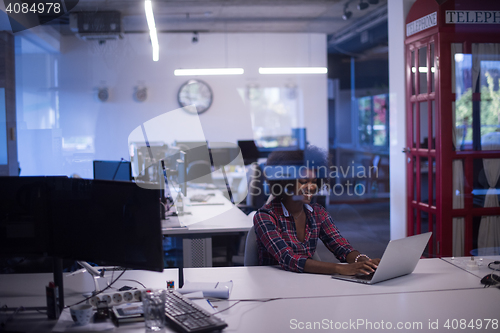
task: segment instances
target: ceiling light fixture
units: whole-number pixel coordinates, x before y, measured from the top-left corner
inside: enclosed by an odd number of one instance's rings
[[[327,72],[327,68],[325,67],[288,67],[270,68],[260,67],[259,70],[259,74],[326,74]]]
[[[368,8],[369,6],[370,5],[362,0],[360,0],[360,1],[357,6],[357,9],[360,10],[364,10]]]
[[[158,61],[159,59],[159,46],[156,27],[155,24],[152,6],[151,0],[146,0],[145,3],[145,11],[148,25],[150,32],[150,37],[152,45],[153,53],[153,61]]]
[[[206,75],[240,75],[244,73],[244,69],[242,68],[213,68],[211,69],[178,69],[174,70],[174,75],[177,76],[185,76]]]
[[[343,14],[342,16],[343,20],[347,20],[351,18],[352,14],[352,12],[347,10],[349,9],[348,8],[349,2],[345,2],[347,3],[344,6]]]

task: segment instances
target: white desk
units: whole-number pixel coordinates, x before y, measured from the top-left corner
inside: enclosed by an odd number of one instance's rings
[[[168,236],[178,236],[183,238],[183,249],[184,267],[208,267],[212,266],[212,236],[224,234],[225,235],[247,232],[253,224],[250,218],[223,196],[222,192],[218,190],[210,190],[188,189],[188,197],[184,199],[185,210],[191,214],[188,214],[176,217],[169,217],[169,219],[179,219],[180,224],[185,227],[177,228],[168,228],[168,221],[161,221],[164,226],[162,233]],[[190,204],[189,197],[196,194],[204,194],[211,193],[216,194],[204,205]],[[213,203],[222,203],[222,205],[213,205]]]
[[[443,260],[471,274],[481,278],[488,274],[495,274],[500,276],[500,271],[495,271],[487,267],[489,263],[495,261],[500,261],[500,256],[478,256],[476,257],[472,257],[477,265],[478,266],[468,266],[471,261],[471,257],[461,257],[457,258],[451,257],[447,258],[443,258]],[[500,269],[499,265],[494,266],[498,269]]]
[[[352,332],[498,332],[498,328],[494,329],[491,324],[488,330],[454,329],[447,329],[443,326],[449,318],[451,324],[453,319],[465,319],[467,324],[472,320],[482,319],[483,328],[486,322],[484,319],[500,319],[498,308],[500,293],[498,289],[457,290],[411,293],[350,296],[334,296],[318,298],[287,299],[268,302],[241,302],[220,315],[229,325],[223,332],[253,333],[258,332],[295,332],[299,331]],[[315,321],[319,325],[326,322],[326,329],[305,330],[307,323],[314,325]],[[398,323],[410,325],[410,329],[397,329]],[[436,323],[437,319],[438,329],[429,329],[429,322]]]
[[[500,292],[496,287],[483,288],[478,277],[440,259],[421,259],[413,274],[373,285],[366,285],[332,279],[328,275],[302,274],[284,271],[274,267],[189,268],[184,271],[185,280],[197,281],[220,281],[233,280],[234,286],[229,300],[214,303],[221,310],[238,303],[219,315],[230,325],[222,332],[291,332],[299,330],[297,326],[302,324],[327,321],[341,324],[362,320],[377,325],[390,322],[394,327],[390,330],[362,328],[354,329],[339,329],[335,331],[404,331],[395,329],[397,322],[422,324],[421,328],[412,331],[425,332],[459,331],[443,327],[447,320],[464,319],[469,324],[471,320],[481,320],[484,326],[487,319],[500,320],[498,308]],[[12,307],[20,305],[28,306],[45,305],[44,286],[52,278],[50,274],[31,274],[27,275],[0,275],[0,302]],[[49,330],[56,323],[46,319],[43,315],[32,312],[18,315],[8,326],[8,330],[23,330],[27,332],[41,332]],[[166,280],[177,280],[177,269],[169,269],[162,273],[131,271],[124,274],[123,279],[136,279],[150,287],[163,287]],[[92,290],[92,282],[87,273],[79,276],[65,277],[66,304],[81,299],[80,292]],[[134,323],[115,329],[120,332],[144,332],[144,323]],[[135,285],[129,281],[118,281],[116,286]],[[429,329],[429,322],[434,323],[438,320],[438,330]],[[489,329],[475,330],[480,332],[499,331],[490,325]],[[468,327],[460,332],[473,331]],[[276,298],[267,302],[261,301]]]
[[[371,285],[362,284],[334,279],[330,275],[314,274],[300,274],[285,271],[278,267],[268,266],[241,267],[211,268],[184,269],[184,280],[194,280],[199,274],[203,276],[204,281],[223,281],[232,280],[235,286],[229,299],[236,300],[244,300],[289,297],[313,297],[336,296],[371,295],[393,293],[408,293],[426,291],[455,290],[474,288],[482,288],[479,278],[440,259],[422,259],[412,274]]]

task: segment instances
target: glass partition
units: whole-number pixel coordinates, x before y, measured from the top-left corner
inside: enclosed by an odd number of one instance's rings
[[[0,88],[0,165],[8,165],[7,140],[6,116],[5,99],[5,88]]]

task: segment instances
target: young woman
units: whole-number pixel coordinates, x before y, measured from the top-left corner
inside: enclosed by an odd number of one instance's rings
[[[268,181],[274,199],[257,211],[254,217],[254,223],[258,246],[260,265],[279,265],[286,270],[301,272],[351,275],[372,273],[381,259],[371,259],[367,256],[353,249],[347,240],[341,236],[330,215],[320,204],[311,204],[312,197],[319,191],[320,180],[328,177],[328,166],[326,154],[316,147],[310,146],[304,151],[275,151],[269,155],[264,172]],[[319,238],[330,251],[344,264],[338,264],[313,260]]]

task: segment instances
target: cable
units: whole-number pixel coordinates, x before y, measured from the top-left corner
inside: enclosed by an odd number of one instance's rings
[[[94,295],[87,297],[82,300],[71,305],[68,305],[64,307],[65,309],[75,305],[81,304],[81,303],[85,302],[93,297],[98,295],[102,293],[108,289],[118,280],[119,280],[122,275],[126,272],[126,267],[115,280],[114,280],[109,284],[105,288],[98,292]],[[112,275],[113,277],[114,272],[114,270]]]
[[[499,268],[494,268],[490,266],[494,265],[500,265],[500,263],[500,261],[492,261],[494,262],[490,262],[488,265],[488,268],[495,271],[500,271],[500,267],[500,266],[499,267]]]
[[[147,287],[143,284],[140,282],[136,280],[130,279],[123,279],[120,281],[128,281],[135,282],[140,285],[144,288],[147,289]]]
[[[220,310],[212,314],[218,314],[227,310],[233,307],[241,302],[259,302],[264,303],[272,301],[285,299],[287,298],[270,298],[268,299],[249,299],[237,300],[236,303],[233,304],[226,308],[222,310]],[[214,299],[212,300],[223,301],[227,301],[224,299]]]

